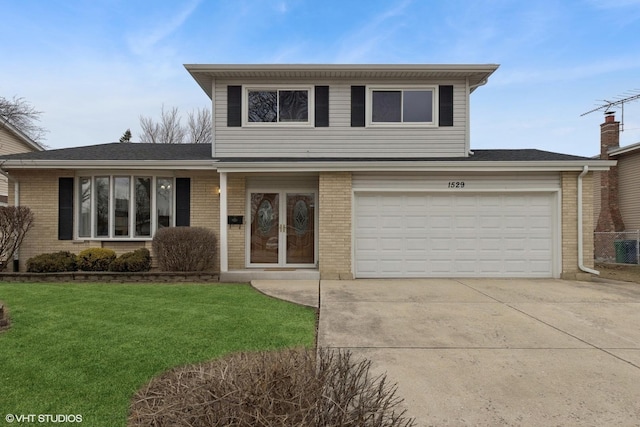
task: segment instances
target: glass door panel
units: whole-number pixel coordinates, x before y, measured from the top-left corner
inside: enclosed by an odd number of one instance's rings
[[[286,194],[286,264],[313,264],[315,260],[315,244],[314,237],[315,225],[314,221],[315,215],[315,196],[312,192],[305,194]]]
[[[280,229],[279,214],[279,193],[251,193],[251,228],[250,261],[253,264],[279,264],[279,234]]]

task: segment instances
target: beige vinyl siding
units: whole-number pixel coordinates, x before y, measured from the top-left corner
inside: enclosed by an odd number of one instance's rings
[[[254,81],[216,80],[214,108],[215,120],[215,157],[378,157],[453,157],[466,155],[467,99],[466,80],[443,81],[342,81],[295,80],[286,82],[294,85],[329,85],[329,128],[271,126],[227,127],[227,85],[282,85],[283,81]],[[416,127],[406,126],[366,128],[360,127],[351,127],[351,85],[396,85],[402,88],[411,84],[430,85],[454,85],[454,127]]]
[[[619,207],[622,215],[626,230],[640,230],[640,152],[636,152],[631,154],[618,157],[619,189]]]
[[[9,130],[2,126],[0,126],[0,155],[16,154],[30,152],[34,151],[34,149],[28,146]],[[8,180],[4,175],[0,175],[0,196],[8,196]]]

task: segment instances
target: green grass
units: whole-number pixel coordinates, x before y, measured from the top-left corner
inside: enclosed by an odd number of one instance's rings
[[[296,346],[312,346],[315,338],[315,314],[313,310],[273,299],[260,294],[247,285],[204,285],[42,284],[16,284],[0,283],[0,298],[9,310],[12,325],[8,331],[0,333],[0,426],[5,424],[5,414],[80,414],[83,418],[82,426],[124,426],[132,394],[153,377],[172,367],[208,360],[236,351],[273,349]]]

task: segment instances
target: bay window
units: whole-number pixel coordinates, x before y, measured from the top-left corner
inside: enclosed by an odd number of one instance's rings
[[[129,176],[121,175],[99,176],[82,176],[78,178],[77,237],[82,238],[120,239],[135,238],[151,238],[155,229],[165,227],[174,226],[175,177]]]

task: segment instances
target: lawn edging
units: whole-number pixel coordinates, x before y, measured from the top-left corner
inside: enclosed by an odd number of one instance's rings
[[[0,273],[0,281],[9,282],[104,282],[109,283],[116,282],[138,282],[142,283],[159,282],[219,282],[219,274],[216,272],[141,272],[134,273],[128,272],[101,272],[78,271],[74,272],[48,273]]]

